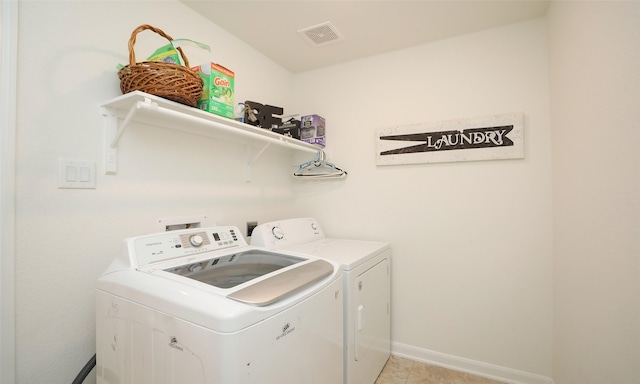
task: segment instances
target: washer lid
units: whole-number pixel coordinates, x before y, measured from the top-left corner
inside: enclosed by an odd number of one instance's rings
[[[169,267],[160,270],[221,289],[219,292],[223,293],[226,297],[246,304],[257,306],[264,306],[272,304],[309,286],[330,275],[334,272],[334,266],[325,260],[316,260],[310,261],[306,258],[263,250],[249,249],[244,251],[211,259],[197,260],[186,264]],[[140,268],[153,274],[154,268]]]
[[[306,258],[255,249],[247,248],[239,252],[223,255],[218,255],[212,258],[202,259],[196,259],[185,264],[180,264],[166,268],[162,268],[162,270],[218,288],[229,289],[287,267],[306,261]],[[185,259],[178,259],[177,263]],[[145,268],[149,270],[155,270],[152,268]]]
[[[334,270],[333,266],[324,260],[316,260],[309,263],[298,266],[280,273],[235,292],[226,297],[244,303],[257,306],[263,306],[271,304],[279,300],[285,296],[301,290],[309,286],[327,276],[331,275]]]

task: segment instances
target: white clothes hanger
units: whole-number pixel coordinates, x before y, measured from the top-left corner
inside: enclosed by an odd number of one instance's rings
[[[299,178],[347,178],[347,172],[337,167],[336,165],[325,160],[325,152],[319,149],[317,158],[299,165],[298,170],[292,174],[293,176]]]

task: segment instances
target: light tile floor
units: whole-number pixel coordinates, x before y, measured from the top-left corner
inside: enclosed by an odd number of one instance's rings
[[[440,367],[391,355],[383,370],[374,384],[505,384],[497,381],[455,371]]]

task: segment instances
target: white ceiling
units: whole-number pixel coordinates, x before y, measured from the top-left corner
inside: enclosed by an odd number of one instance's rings
[[[546,13],[550,0],[415,0],[411,1],[355,0],[348,1],[328,0],[320,1],[298,0],[275,1],[263,0],[232,0],[222,1],[200,0],[180,0],[186,5],[261,52],[268,57],[294,73],[302,72],[473,32],[541,17]],[[326,22],[330,23],[344,36],[343,40],[324,45],[313,46],[296,31]]]

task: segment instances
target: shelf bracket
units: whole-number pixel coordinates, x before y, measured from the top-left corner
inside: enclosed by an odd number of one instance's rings
[[[251,151],[249,146],[247,146],[247,160],[245,178],[245,183],[250,183],[252,179],[252,169],[253,165],[257,160],[265,151],[269,147],[271,143],[267,142],[254,156],[251,155]]]
[[[105,126],[103,138],[104,146],[104,175],[112,175],[117,173],[117,159],[118,153],[117,149],[111,146],[114,137],[116,136],[118,127],[118,117],[105,108],[102,115],[105,117]]]
[[[144,100],[134,103],[130,108],[123,121],[119,127],[117,114],[112,110],[108,108],[103,108],[103,115],[105,118],[104,154],[105,156],[104,160],[105,174],[117,174],[117,146],[120,139],[138,111],[143,108],[157,109],[158,105],[149,98],[144,98]]]

